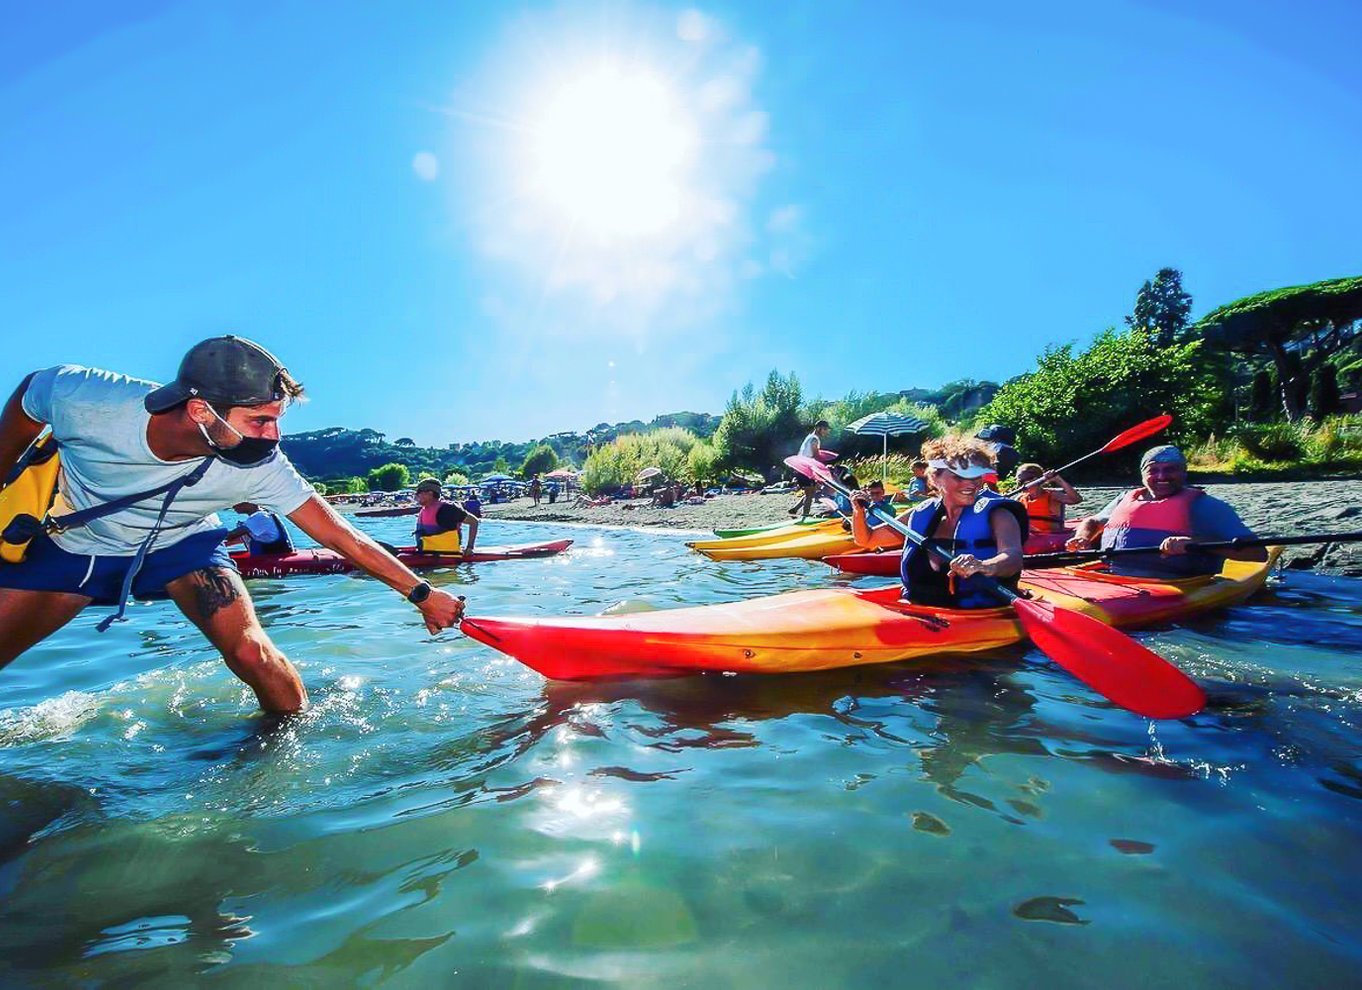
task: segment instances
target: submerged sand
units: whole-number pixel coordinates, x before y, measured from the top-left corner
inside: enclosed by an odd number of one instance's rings
[[[576,507],[563,503],[532,505],[528,499],[483,507],[486,518],[617,526],[654,527],[709,532],[718,528],[745,528],[789,520],[787,510],[796,501],[793,494],[752,495],[724,495],[709,499],[702,505],[683,505],[668,509],[650,507],[645,500],[594,507]],[[1308,482],[1208,484],[1205,490],[1233,506],[1249,526],[1261,535],[1298,535],[1362,530],[1362,480]],[[1288,547],[1283,556],[1287,567],[1310,568],[1326,574],[1362,576],[1362,543]],[[1122,489],[1107,487],[1080,488],[1085,501],[1070,513],[1072,519],[1098,509]]]

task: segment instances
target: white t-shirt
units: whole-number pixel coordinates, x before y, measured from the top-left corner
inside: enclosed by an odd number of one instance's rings
[[[21,402],[28,417],[51,426],[59,445],[62,468],[58,489],[72,509],[78,510],[153,488],[189,474],[202,460],[164,461],[152,454],[146,436],[150,418],[142,402],[156,384],[115,373],[73,365],[62,365],[35,372]],[[215,512],[247,500],[287,516],[315,494],[281,451],[266,464],[244,469],[216,458],[199,482],[178,492],[152,549],[161,549],[194,535],[221,527]],[[165,497],[161,494],[78,528],[52,536],[57,545],[70,553],[131,557],[154,525]]]
[[[812,459],[818,459],[818,454],[821,448],[821,442],[816,432],[811,432],[803,441],[799,452],[799,456]]]
[[[253,539],[260,543],[272,543],[284,539],[285,535],[280,524],[275,522],[275,517],[267,511],[260,510],[246,517],[242,524]]]

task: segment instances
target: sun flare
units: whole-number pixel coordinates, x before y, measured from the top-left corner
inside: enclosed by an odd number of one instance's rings
[[[635,237],[663,232],[682,215],[686,174],[695,146],[694,130],[673,94],[659,79],[645,72],[605,67],[565,82],[544,99],[541,110],[530,129],[530,188],[536,196],[565,216],[578,231],[604,237]]]

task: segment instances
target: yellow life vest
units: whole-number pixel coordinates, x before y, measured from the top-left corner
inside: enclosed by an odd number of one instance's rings
[[[0,490],[0,562],[19,563],[23,561],[30,543],[53,507],[54,501],[60,497],[57,492],[60,463],[56,442],[50,432],[36,439],[18,463],[19,473]]]
[[[424,552],[461,553],[461,528],[457,528],[434,535],[423,535],[418,537],[418,548]]]

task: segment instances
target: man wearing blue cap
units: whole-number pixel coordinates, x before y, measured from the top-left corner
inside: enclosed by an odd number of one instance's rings
[[[1187,546],[1195,541],[1219,541],[1255,536],[1230,505],[1187,484],[1187,466],[1183,453],[1172,445],[1162,445],[1146,451],[1140,462],[1143,487],[1119,496],[1094,515],[1083,520],[1067,545],[1070,549],[1089,549],[1100,541],[1101,549],[1158,548],[1158,553],[1113,558],[1112,569],[1118,574],[1159,578],[1175,578],[1219,573],[1223,558],[1254,561],[1265,561],[1267,550],[1260,547],[1190,553]]]
[[[110,372],[73,365],[56,366],[27,375],[0,413],[0,478],[7,478],[47,425],[58,445],[60,508],[34,507],[37,516],[18,517],[3,529],[7,562],[27,540],[22,561],[0,563],[0,669],[60,628],[91,604],[116,605],[120,611],[99,625],[121,618],[128,597],[170,597],[221,653],[232,672],[250,686],[266,711],[291,712],[303,708],[307,695],[298,672],[262,629],[247,591],[221,540],[226,534],[215,512],[246,501],[286,516],[303,531],[409,599],[419,610],[431,634],[457,623],[464,604],[422,580],[370,538],[352,528],[321,499],[279,450],[279,418],[304,391],[278,360],[260,345],[236,336],[220,336],[200,342],[185,355],[175,380],[164,386]],[[24,530],[12,524],[26,518]]]

